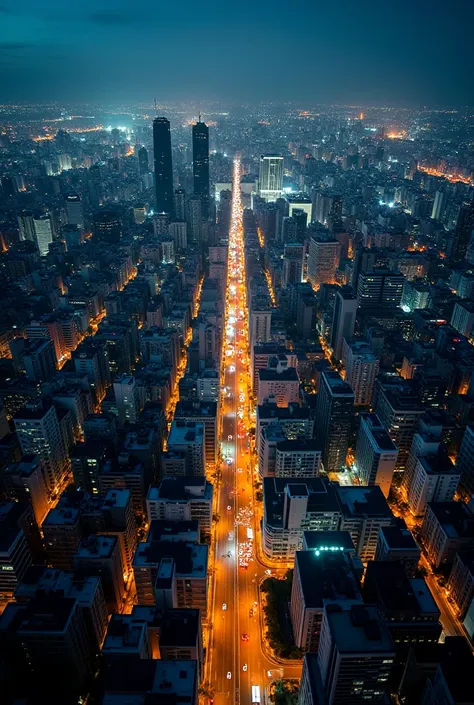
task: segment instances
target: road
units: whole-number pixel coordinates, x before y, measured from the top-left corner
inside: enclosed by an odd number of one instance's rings
[[[211,612],[212,625],[208,661],[208,679],[215,692],[214,699],[215,705],[227,705],[231,703],[251,704],[251,686],[259,685],[263,703],[266,688],[275,677],[300,677],[301,666],[282,666],[268,656],[262,645],[261,621],[258,587],[269,568],[258,560],[254,543],[259,540],[259,512],[254,513],[253,486],[249,426],[251,422],[248,335],[248,312],[246,301],[242,216],[240,193],[240,162],[234,161],[232,217],[229,238],[229,251],[223,367],[221,382],[221,449],[223,460],[217,507],[220,518],[217,525],[213,567],[214,597]],[[272,575],[283,574],[285,568],[272,569]],[[247,567],[240,566],[240,562],[247,563]]]

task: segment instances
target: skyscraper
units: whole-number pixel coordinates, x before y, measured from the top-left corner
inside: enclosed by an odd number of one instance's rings
[[[274,155],[260,155],[259,190],[260,196],[267,201],[275,201],[282,195],[284,168],[284,156],[272,154]]]
[[[356,297],[353,297],[351,287],[346,286],[339,289],[336,294],[330,340],[334,358],[340,362],[342,356],[343,338],[349,339],[353,337],[355,329],[356,316],[358,303]]]
[[[114,209],[108,208],[102,208],[94,215],[94,224],[93,229],[94,237],[98,240],[110,244],[114,244],[120,241],[122,233],[122,227],[119,215]]]
[[[308,278],[313,286],[318,288],[321,284],[334,282],[335,273],[339,260],[340,246],[336,239],[326,236],[311,236],[309,242],[308,265]]]
[[[45,255],[48,254],[49,248],[49,244],[53,242],[54,239],[51,221],[49,215],[45,214],[34,218],[34,222],[35,238],[41,255]]]
[[[173,182],[171,140],[170,123],[165,117],[157,117],[153,122],[153,137],[155,180],[155,186],[156,208],[158,212],[165,212],[174,216]]]
[[[316,410],[316,437],[323,452],[323,461],[326,472],[338,472],[345,468],[348,445],[353,412],[354,394],[349,384],[344,381],[336,371],[329,370],[322,372]]]
[[[464,260],[472,233],[474,229],[474,199],[473,201],[464,203],[460,210],[456,226],[452,248],[449,260],[451,265],[456,264],[461,264]]]
[[[202,205],[202,218],[207,219],[209,215],[209,196],[210,192],[209,179],[209,131],[207,125],[199,120],[192,128],[193,158],[193,173],[194,195],[201,197]]]
[[[149,163],[148,152],[143,145],[138,151],[138,157],[139,173],[142,175],[148,173],[149,169]]]
[[[67,218],[68,224],[76,226],[81,229],[84,227],[84,215],[82,201],[80,196],[76,194],[70,194],[65,197],[65,201]]]

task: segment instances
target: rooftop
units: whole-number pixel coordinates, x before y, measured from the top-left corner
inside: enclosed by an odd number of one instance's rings
[[[208,555],[209,549],[207,545],[200,545],[192,543],[178,542],[166,542],[148,541],[138,544],[133,561],[134,567],[149,566],[149,565],[158,566],[163,558],[170,558],[174,560],[176,568],[176,574],[182,576],[186,575],[195,578],[206,578],[207,574]]]
[[[322,608],[327,601],[348,600],[361,600],[358,584],[350,563],[350,557],[341,552],[323,552],[319,554],[312,550],[297,551],[295,555],[295,566],[299,572],[304,601],[306,608]]]
[[[342,512],[346,518],[353,517],[362,517],[367,515],[383,517],[389,519],[393,518],[390,508],[379,486],[375,485],[370,487],[354,486],[338,486],[336,492]]]
[[[380,616],[376,606],[360,604],[345,608],[339,604],[329,604],[326,608],[326,615],[332,637],[339,653],[358,654],[360,658],[365,654],[386,654],[391,656],[395,654],[395,648],[388,630]]]

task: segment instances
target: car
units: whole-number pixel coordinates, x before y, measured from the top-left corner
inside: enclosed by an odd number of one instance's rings
[[[228,672],[227,673],[227,678],[229,681],[232,677],[232,675],[230,671]]]
[[[252,618],[254,616],[254,612],[252,607],[249,611],[249,617]]]
[[[225,611],[227,610],[227,605],[228,604],[224,603],[222,605],[222,610]]]
[[[249,635],[247,633],[243,633],[241,636],[242,641],[248,642],[249,640]]]
[[[236,372],[235,371],[235,366],[233,365],[232,364],[229,368],[229,372],[232,373]]]
[[[227,511],[231,511],[231,505],[227,505]]]
[[[248,669],[248,665],[245,663],[243,666],[243,670],[245,673]]]
[[[226,461],[227,465],[231,465],[233,461],[232,458],[227,458]]]
[[[231,558],[232,556],[232,554],[229,550],[226,555],[227,555],[228,558]]]
[[[233,440],[233,436],[234,435],[230,434],[228,436],[228,441],[232,441]]]
[[[271,575],[271,570],[269,569],[268,568],[265,572],[266,575]]]

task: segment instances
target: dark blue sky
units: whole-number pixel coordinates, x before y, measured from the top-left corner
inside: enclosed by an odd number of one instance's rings
[[[131,100],[219,99],[240,101],[293,100],[308,104],[320,102],[351,102],[411,105],[474,104],[473,52],[474,0],[243,0],[126,0],[0,0],[0,101],[74,101],[127,102]]]

